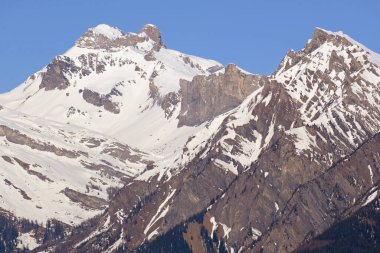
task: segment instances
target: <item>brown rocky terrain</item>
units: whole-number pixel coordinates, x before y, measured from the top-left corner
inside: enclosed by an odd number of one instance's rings
[[[220,74],[214,74],[207,76],[195,76],[192,81],[181,80],[181,111],[179,117],[179,126],[185,125],[190,126],[198,125],[215,117],[236,107],[251,93],[266,82],[266,77],[253,75],[245,73],[235,65],[230,64],[225,69],[224,73]]]
[[[103,95],[100,94],[96,92],[92,91],[88,89],[84,89],[82,95],[83,93],[83,99],[87,102],[96,106],[100,107],[104,107],[104,109],[108,111],[116,114],[120,113],[120,110],[117,103],[111,101],[111,94]]]

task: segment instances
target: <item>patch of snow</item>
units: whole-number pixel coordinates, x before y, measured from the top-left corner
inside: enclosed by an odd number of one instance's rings
[[[154,236],[159,234],[158,230],[160,229],[158,228],[157,227],[154,231],[149,234],[147,238],[149,239],[147,240],[151,240]]]
[[[275,205],[276,212],[280,211],[279,210],[279,204],[278,206],[277,202],[274,203]]]
[[[365,202],[362,206],[365,206],[372,202],[377,196],[378,194],[378,190],[376,190],[368,196]]]
[[[262,100],[263,104],[264,102],[266,107],[270,102],[272,98],[272,93],[268,93],[270,94],[266,96],[266,97]]]
[[[274,128],[275,124],[274,119],[275,119],[275,115],[272,116],[271,125],[269,127],[267,136],[265,137],[264,146],[266,147],[270,142],[270,141],[272,138],[274,134]]]
[[[211,217],[210,219],[210,223],[211,222],[213,226],[212,225],[212,230],[210,236],[212,238],[214,233],[216,230],[218,226],[217,222],[215,221],[215,217]]]
[[[173,189],[171,192],[161,204],[158,209],[156,213],[152,218],[146,227],[144,231],[144,234],[147,234],[152,226],[160,219],[164,217],[166,217],[165,216],[169,210],[169,206],[166,206],[169,201],[174,195],[176,191],[176,189]],[[166,208],[163,210],[164,206]]]
[[[17,239],[18,243],[16,248],[21,249],[25,247],[30,250],[32,250],[36,248],[40,245],[35,238],[33,232],[30,232],[26,233],[20,233]]]
[[[370,165],[368,165],[369,172],[370,176],[371,184],[372,186],[374,182],[373,181],[373,173],[372,169]]]
[[[214,164],[220,168],[224,169],[231,172],[236,175],[238,175],[238,171],[236,166],[234,165],[232,161],[231,161],[228,163],[223,161],[219,159],[216,159],[212,162],[214,162]]]
[[[299,128],[295,128],[285,131],[290,135],[292,135],[296,137],[296,140],[295,145],[298,152],[299,153],[300,153],[305,150],[312,150],[313,147],[319,148],[316,142],[316,137],[311,135],[307,130],[306,127],[297,127]]]
[[[119,224],[123,224],[124,220],[126,216],[123,209],[118,210],[116,213],[115,213],[117,217]]]
[[[262,234],[260,230],[257,229],[252,227],[251,229],[252,233],[252,238],[253,240],[257,240]]]
[[[224,233],[223,238],[226,237],[227,237],[228,240],[229,234],[231,232],[231,228],[226,225],[222,223],[218,223],[221,225],[222,225],[223,231]]]

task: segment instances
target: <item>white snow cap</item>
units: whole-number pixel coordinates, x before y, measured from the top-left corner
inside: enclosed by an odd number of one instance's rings
[[[147,24],[143,26],[146,27],[152,27],[157,28],[157,26],[153,24]]]
[[[106,24],[100,24],[94,28],[88,29],[97,34],[100,34],[110,39],[116,39],[123,36],[123,33],[118,28],[112,27]]]

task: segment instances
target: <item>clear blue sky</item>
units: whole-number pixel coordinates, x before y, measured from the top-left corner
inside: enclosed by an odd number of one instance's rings
[[[300,50],[312,34],[315,27],[320,27],[334,31],[342,30],[376,52],[380,52],[380,0],[247,0],[217,0],[194,0],[190,1],[172,0],[155,1],[145,0],[140,1],[114,0],[110,1],[90,0],[2,0],[0,8],[0,55],[1,59],[0,72],[0,92],[10,90],[22,82],[30,75],[48,64],[53,57],[67,51],[86,29],[104,23],[118,27],[124,31],[137,31],[146,23],[156,24],[161,30],[166,45],[170,48],[195,55],[220,61],[224,64],[234,63],[253,73],[268,74],[274,71],[285,53],[290,49]]]

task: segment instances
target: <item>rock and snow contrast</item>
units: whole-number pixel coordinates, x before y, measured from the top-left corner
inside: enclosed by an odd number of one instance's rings
[[[31,76],[17,88],[0,96],[0,208],[21,230],[17,245],[38,252],[292,252],[300,249],[339,221],[349,218],[357,211],[371,207],[378,197],[380,153],[380,56],[341,32],[331,32],[318,28],[302,50],[288,52],[275,72],[269,76],[251,74],[232,64],[225,66],[215,61],[189,55],[167,48],[158,27],[146,24],[139,33],[125,33],[118,29],[102,24],[85,32],[67,52],[56,57],[45,67]],[[39,233],[21,226],[21,218],[43,223]],[[64,230],[58,237],[50,236],[50,226]],[[54,220],[54,225],[45,226],[46,220]]]

